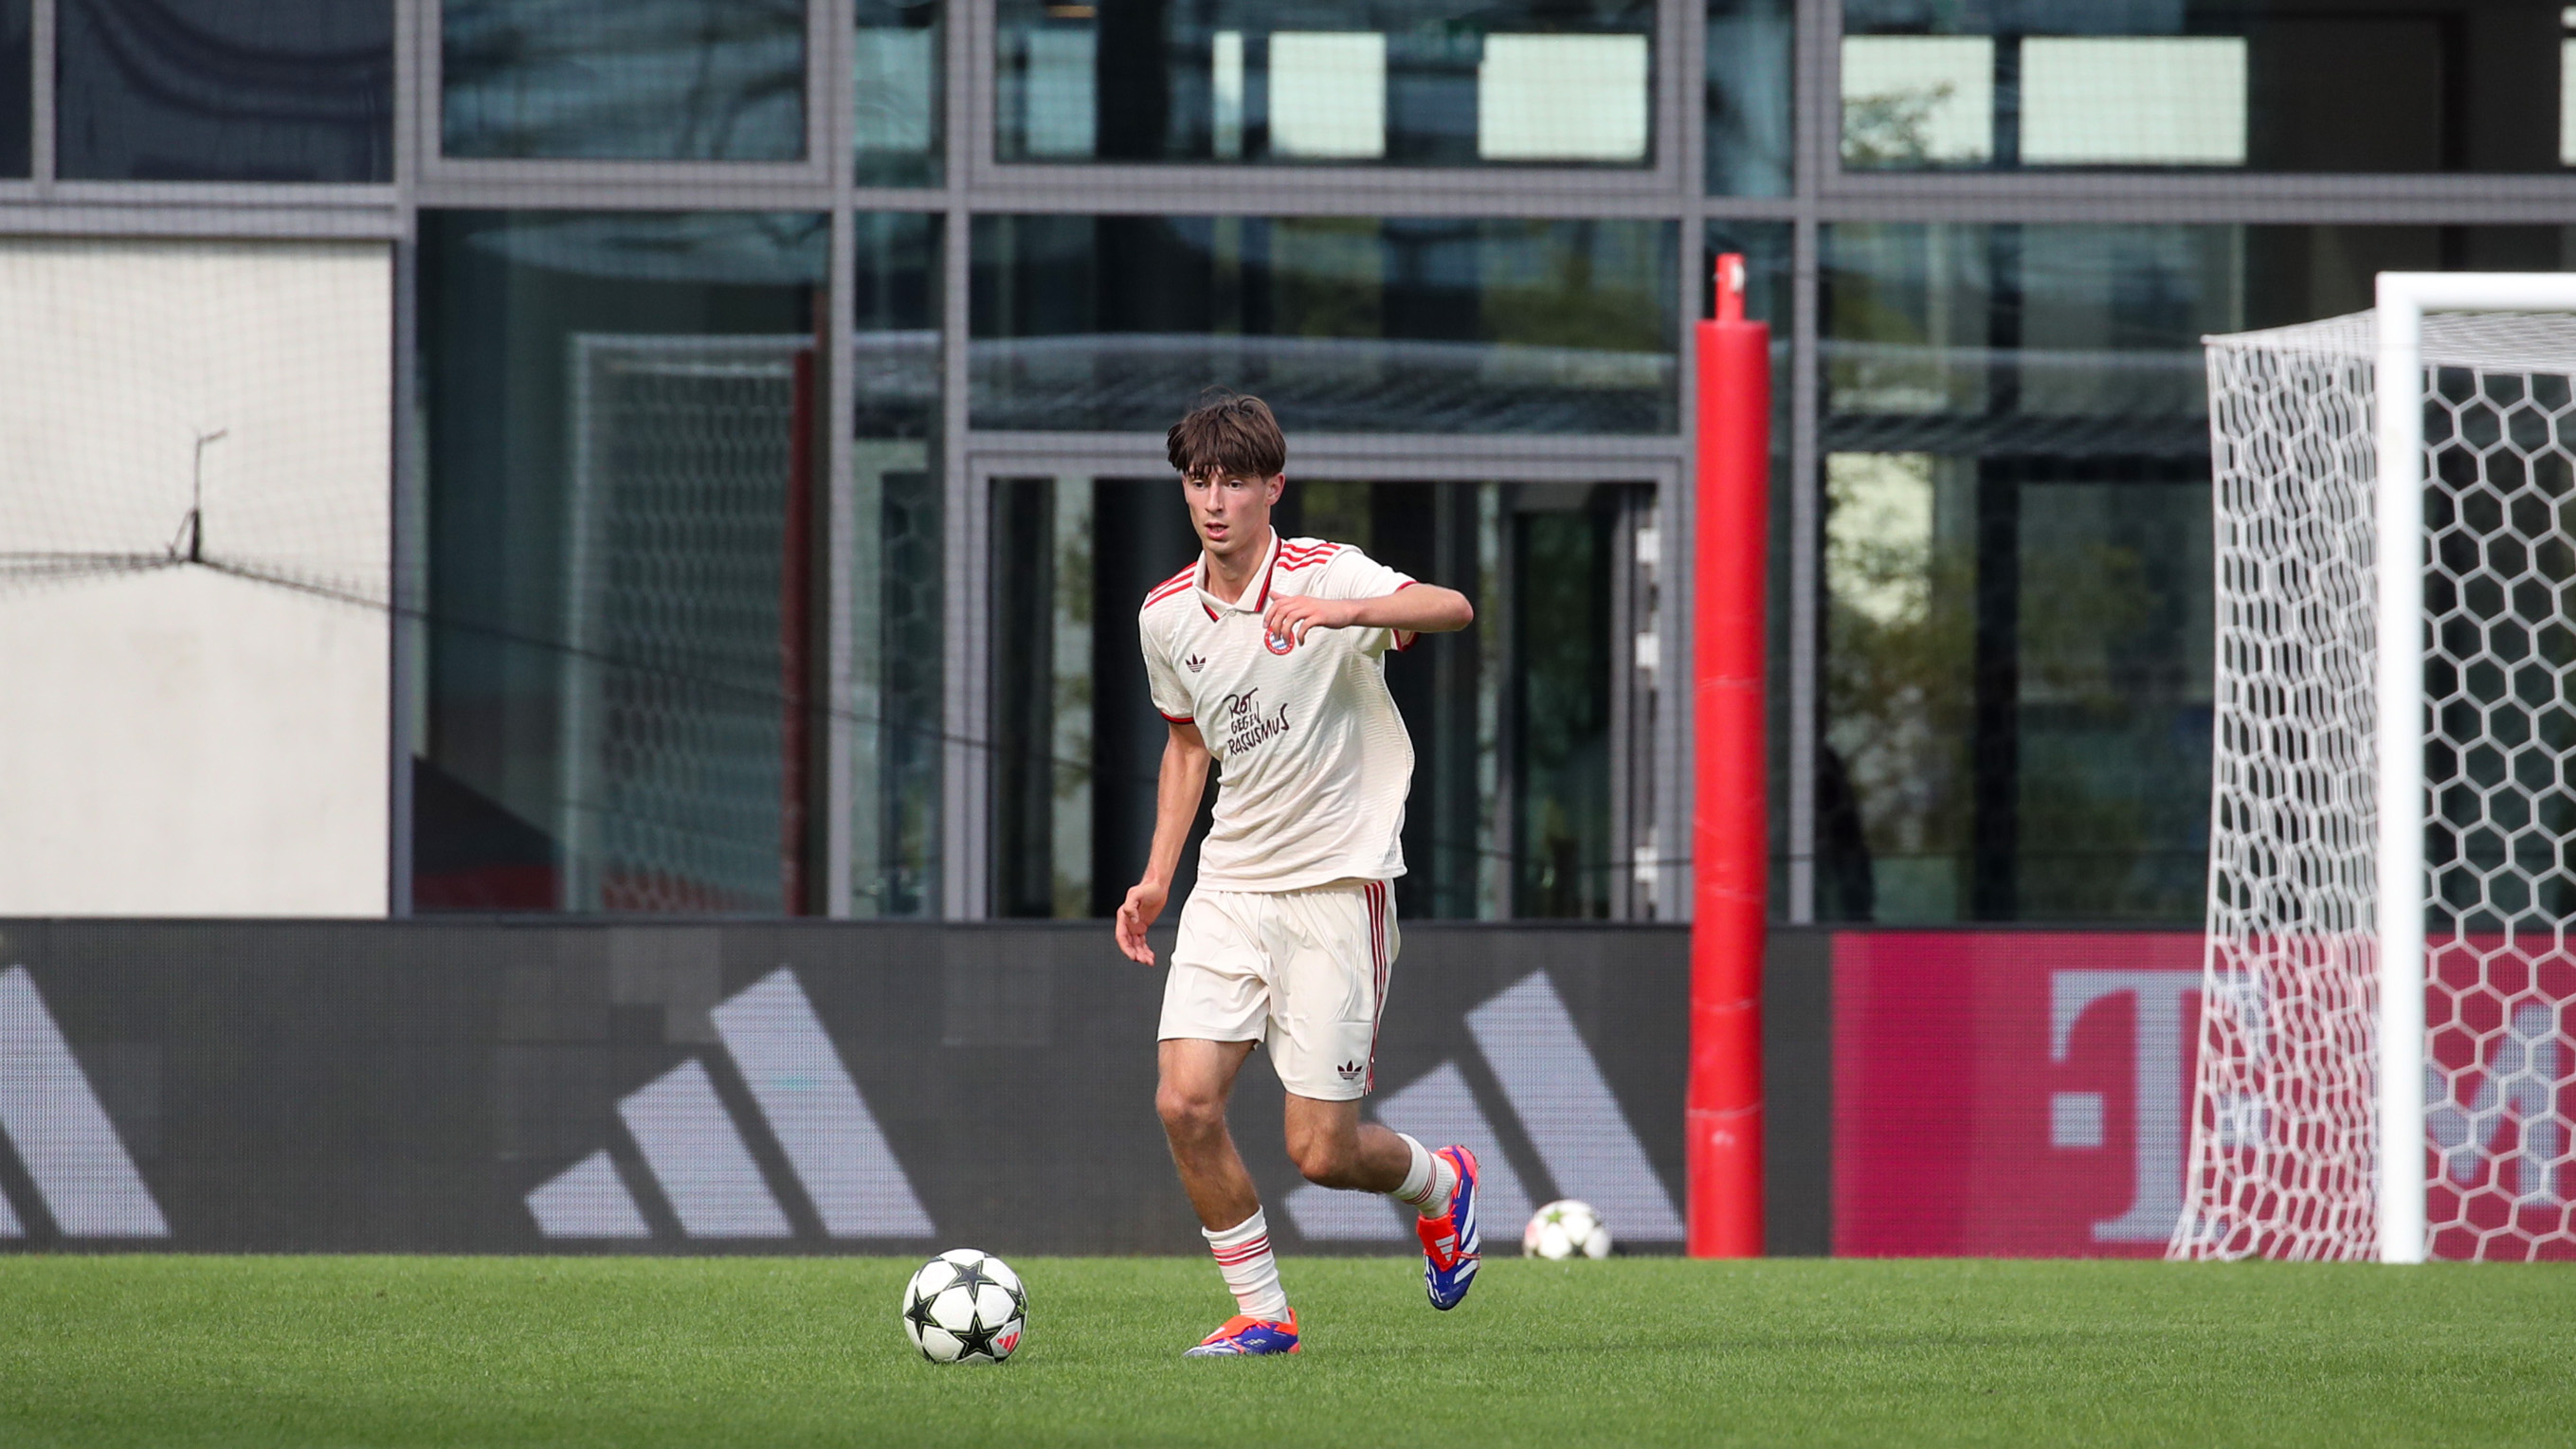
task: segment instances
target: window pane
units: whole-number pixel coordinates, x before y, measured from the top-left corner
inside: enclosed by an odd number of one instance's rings
[[[1787,195],[1792,185],[1791,109],[1793,96],[1793,7],[1788,0],[1708,0],[1705,69],[1706,186],[1712,193],[1754,196]]]
[[[1833,917],[1884,921],[2196,919],[2201,901],[2210,738],[2209,498],[2205,460],[1971,457],[1913,453],[1827,455],[1827,719],[1819,824],[1828,859],[1818,878]]]
[[[1233,386],[1265,396],[1291,430],[1653,433],[1675,428],[1674,224],[1650,221],[991,216],[975,218],[970,365],[977,427],[1160,431],[1207,385]]]
[[[1094,871],[1096,823],[1138,813],[1119,809],[1140,786],[1148,801],[1141,815],[1150,840],[1150,778],[1127,757],[1143,751],[1111,748],[1121,768],[1105,778],[1109,760],[1094,756],[1095,735],[1103,725],[1122,735],[1137,733],[1135,711],[1093,698],[1101,652],[1118,649],[1120,632],[1108,624],[1134,612],[1095,595],[1096,486],[1088,477],[996,479],[990,507],[993,668],[991,684],[993,914],[1005,917],[1088,917],[1116,909],[1101,897],[1123,887],[1112,861]],[[1107,480],[1100,488],[1140,496],[1153,484]]]
[[[935,214],[861,212],[855,217],[854,348],[855,435],[863,439],[921,441],[933,438],[939,419],[941,256],[942,218]]]
[[[1115,0],[1093,5],[1000,0],[998,154],[1002,160],[1228,161],[1452,166],[1503,164],[1643,166],[1651,163],[1651,5],[1639,0],[1584,0],[1549,7],[1522,0],[1469,11],[1426,0],[1396,0],[1356,9],[1308,0],[1237,0],[1200,10]]]
[[[391,179],[392,7],[390,1],[283,0],[251,6],[219,0],[59,0],[57,170],[64,179],[379,182]]]
[[[828,237],[821,216],[423,212],[420,223],[421,348],[426,410],[429,634],[427,741],[417,771],[414,902],[422,909],[806,912],[817,902],[821,650],[820,386],[815,351]]]
[[[443,0],[442,149],[446,157],[787,161],[804,156],[805,5],[802,0],[629,0],[605,6],[590,0]]]
[[[1818,914],[1830,919],[1918,922],[1957,920],[2198,921],[2205,888],[2213,680],[2209,456],[2201,336],[2366,309],[2379,270],[2558,270],[2570,261],[2567,235],[2552,229],[1840,225],[1826,228],[1823,254],[1825,714],[1817,784]]]
[[[1622,817],[1613,800],[1652,792],[1632,775],[1649,753],[1613,743],[1648,717],[1616,621],[1637,587],[1634,540],[1651,504],[1649,490],[1611,485],[1292,480],[1272,519],[1281,534],[1347,541],[1403,572],[1467,592],[1480,616],[1468,631],[1425,636],[1386,661],[1385,677],[1417,753],[1402,842],[1408,871],[1396,884],[1400,914],[1413,918],[1597,917],[1645,911],[1629,840],[1646,838],[1652,823]],[[1150,702],[1135,627],[1137,603],[1198,550],[1174,481],[1035,475],[995,481],[989,502],[994,621],[991,690],[994,914],[1008,916],[1110,916],[1142,870],[1153,831],[1157,766],[1168,728]],[[1195,851],[1186,854],[1173,899],[1186,895]]]
[[[2239,37],[2032,37],[2021,41],[2020,146],[2023,162],[2033,166],[2074,165],[2243,166],[2247,161],[2246,42]]]
[[[2198,336],[2246,325],[2244,235],[2233,228],[1839,226],[1826,233],[1826,717],[1818,783],[1819,911],[1832,918],[1890,921],[2198,918],[2203,887],[2211,688],[2207,445]]]
[[[1605,917],[1611,914],[1609,895],[1624,867],[1612,838],[1613,670],[1604,642],[1609,636],[1618,525],[1615,490],[1582,490],[1581,496],[1546,498],[1554,506],[1518,508],[1510,519],[1512,800],[1513,914],[1532,917]]]
[[[32,123],[31,0],[0,0],[0,177],[25,177],[30,175],[30,143]]]
[[[944,11],[940,0],[856,0],[853,39],[854,157],[856,178],[862,185],[934,185],[941,179],[944,94]]]
[[[2329,5],[2310,0],[2046,0],[2018,5],[1900,0],[1844,0],[1842,163],[1850,168],[2181,167],[2334,172],[2553,171],[2576,162],[2568,58],[2571,12],[2558,5],[2431,0],[2404,10]]]
[[[944,519],[940,439],[940,217],[905,213],[861,213],[856,217],[851,504],[858,546],[842,560],[852,600],[850,678],[852,912],[862,916],[933,916],[940,910],[940,791],[943,751]]]

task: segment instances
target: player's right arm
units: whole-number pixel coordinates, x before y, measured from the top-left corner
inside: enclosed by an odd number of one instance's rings
[[[1195,722],[1172,719],[1159,770],[1155,827],[1146,870],[1139,882],[1129,891],[1116,916],[1116,936],[1122,952],[1139,963],[1153,965],[1155,956],[1145,937],[1146,929],[1156,920],[1167,901],[1169,887],[1203,796],[1211,756]]]

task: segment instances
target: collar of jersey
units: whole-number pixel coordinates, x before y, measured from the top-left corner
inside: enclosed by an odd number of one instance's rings
[[[1260,572],[1258,588],[1247,587],[1240,598],[1231,603],[1219,599],[1208,590],[1208,560],[1204,550],[1196,564],[1195,591],[1213,619],[1221,610],[1259,614],[1266,610],[1279,555],[1285,540],[1274,527]]]

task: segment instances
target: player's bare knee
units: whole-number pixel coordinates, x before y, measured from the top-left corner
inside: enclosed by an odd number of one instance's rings
[[[1165,1082],[1156,1093],[1156,1109],[1169,1137],[1177,1141],[1189,1141],[1201,1139],[1224,1130],[1225,1116],[1223,1099],[1205,1093],[1193,1091]]]
[[[1288,1144],[1290,1155],[1301,1173],[1310,1182],[1329,1187],[1354,1186],[1360,1158],[1356,1139],[1339,1134],[1317,1133],[1292,1139]]]

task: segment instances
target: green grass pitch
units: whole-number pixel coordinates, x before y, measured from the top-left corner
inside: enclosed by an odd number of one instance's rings
[[[1175,1356],[1228,1311],[1213,1267],[1199,1259],[1024,1259],[1032,1329],[1015,1361],[998,1368],[933,1367],[914,1355],[895,1317],[910,1259],[219,1258],[107,1256],[0,1258],[0,1445],[858,1445],[1181,1444],[1331,1446],[1801,1443],[2554,1444],[2576,1443],[2576,1265],[2384,1268],[2126,1263],[1615,1260],[1571,1265],[1496,1259],[1459,1311],[1431,1312],[1405,1260],[1288,1259],[1283,1266],[1307,1333],[1297,1358],[1184,1362]]]

